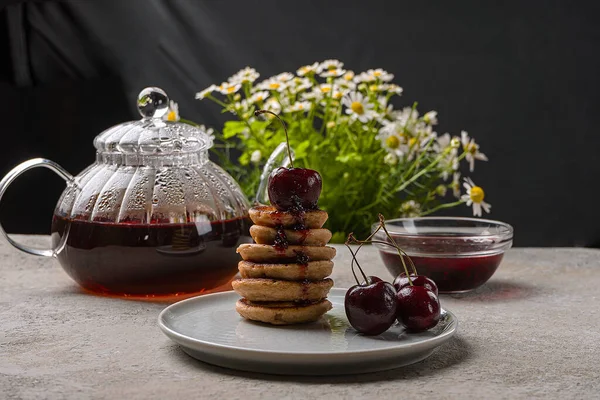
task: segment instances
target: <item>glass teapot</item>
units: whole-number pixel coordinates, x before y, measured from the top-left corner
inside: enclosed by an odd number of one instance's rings
[[[248,213],[249,203],[234,179],[208,158],[208,150],[212,145],[212,138],[198,127],[178,122],[163,121],[163,117],[168,111],[169,98],[160,88],[146,88],[138,96],[138,108],[143,119],[117,125],[102,132],[95,138],[96,162],[74,177],[57,164],[45,159],[33,159],[20,164],[7,174],[0,183],[0,199],[9,185],[21,174],[34,167],[47,167],[66,180],[67,185],[55,209],[51,229],[52,249],[44,250],[31,248],[12,240],[0,226],[0,231],[13,246],[32,255],[56,257],[66,272],[85,289],[93,292],[116,296],[155,297],[202,293],[228,283],[236,275],[239,258],[235,250],[241,242],[250,242]],[[283,159],[281,145],[267,162],[258,200],[264,198],[266,175],[278,158]]]

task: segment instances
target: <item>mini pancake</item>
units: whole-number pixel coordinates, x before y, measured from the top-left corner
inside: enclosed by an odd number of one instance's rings
[[[246,261],[242,261],[237,265],[242,278],[266,278],[288,280],[311,280],[309,281],[321,280],[331,275],[334,263],[331,261],[311,261],[306,264],[271,264],[257,263]]]
[[[314,301],[297,301],[299,302],[291,301],[278,302],[272,301],[254,302],[246,299],[242,299],[249,305],[271,308],[287,308],[302,307],[315,304],[320,302],[326,299],[322,299]]]
[[[275,325],[286,325],[312,322],[317,320],[328,311],[332,308],[332,304],[327,300],[322,300],[316,303],[304,306],[292,307],[267,307],[253,304],[245,299],[239,299],[236,304],[236,311],[243,317],[250,320],[258,321]]]
[[[285,228],[296,227],[294,226],[302,225],[308,229],[317,229],[322,228],[328,217],[327,211],[319,210],[308,210],[300,214],[293,213],[286,211],[278,211],[275,207],[269,206],[258,206],[250,208],[249,215],[254,224],[262,226],[273,227],[283,226]]]
[[[284,229],[283,231],[287,240],[288,244],[293,245],[324,246],[328,243],[332,236],[330,230],[324,229],[290,230]],[[277,233],[275,228],[257,225],[250,226],[250,234],[256,243],[261,244],[274,244]]]
[[[300,282],[257,278],[251,279],[239,279],[232,282],[233,289],[241,296],[251,301],[315,301],[325,298],[333,285],[333,280],[327,279],[316,281],[304,281]]]
[[[329,260],[333,259],[336,254],[336,249],[328,246],[305,246],[291,245],[284,249],[276,249],[274,246],[261,244],[241,244],[236,250],[242,257],[246,261],[251,261],[259,263],[264,262],[276,263],[297,262],[296,260],[301,259],[305,256],[311,261]]]

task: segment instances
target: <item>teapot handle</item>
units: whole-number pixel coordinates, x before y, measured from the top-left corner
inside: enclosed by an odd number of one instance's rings
[[[286,142],[281,142],[276,148],[269,157],[265,165],[261,174],[259,186],[255,198],[255,203],[262,204],[268,204],[268,180],[269,176],[274,169],[280,167],[288,167],[290,163],[289,158],[287,155],[287,146]],[[292,149],[291,156],[294,160],[294,153]]]
[[[12,169],[0,182],[0,200],[1,200],[8,186],[20,175],[29,170],[36,167],[45,167],[55,172],[68,183],[73,182],[74,177],[60,166],[52,161],[40,158],[36,158],[23,162]],[[21,244],[10,238],[0,223],[0,231],[10,244],[22,251],[33,255],[50,257],[55,255],[55,249],[37,249]]]

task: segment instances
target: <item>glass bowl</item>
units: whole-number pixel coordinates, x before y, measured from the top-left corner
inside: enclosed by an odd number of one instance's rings
[[[502,259],[505,251],[512,246],[513,228],[508,224],[492,220],[456,217],[423,217],[421,218],[403,218],[386,221],[386,228],[399,246],[410,256],[416,267],[419,275],[424,275],[435,281],[441,293],[463,293],[474,289],[482,285],[494,274]],[[394,277],[404,271],[399,255],[393,247],[375,243],[387,268]],[[380,230],[372,239],[389,242],[384,232]],[[376,230],[380,223],[372,225],[372,233]]]

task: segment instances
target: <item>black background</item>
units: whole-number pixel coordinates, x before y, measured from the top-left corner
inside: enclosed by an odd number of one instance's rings
[[[58,2],[13,2],[0,8],[0,126],[2,142],[0,149],[0,174],[4,174],[17,163],[36,156],[51,158],[75,174],[94,161],[93,137],[110,126],[136,117],[133,100],[144,86],[161,86],[179,105],[183,117],[214,126],[224,120],[215,104],[194,100],[194,93],[213,83],[219,83],[247,64],[258,69],[263,78],[326,58],[338,58],[356,72],[379,66],[394,73],[405,93],[397,105],[408,105],[417,100],[422,111],[434,109],[439,112],[438,132],[458,134],[463,128],[476,138],[491,162],[478,164],[472,178],[486,189],[486,198],[493,206],[491,217],[511,223],[516,229],[515,244],[522,246],[600,246],[599,178],[597,115],[599,107],[600,35],[598,2],[536,1],[479,2],[331,1],[227,1],[107,0]],[[48,233],[52,210],[64,186],[51,172],[34,170],[10,187],[0,205],[0,217],[8,232]],[[451,213],[469,215],[466,206]]]

